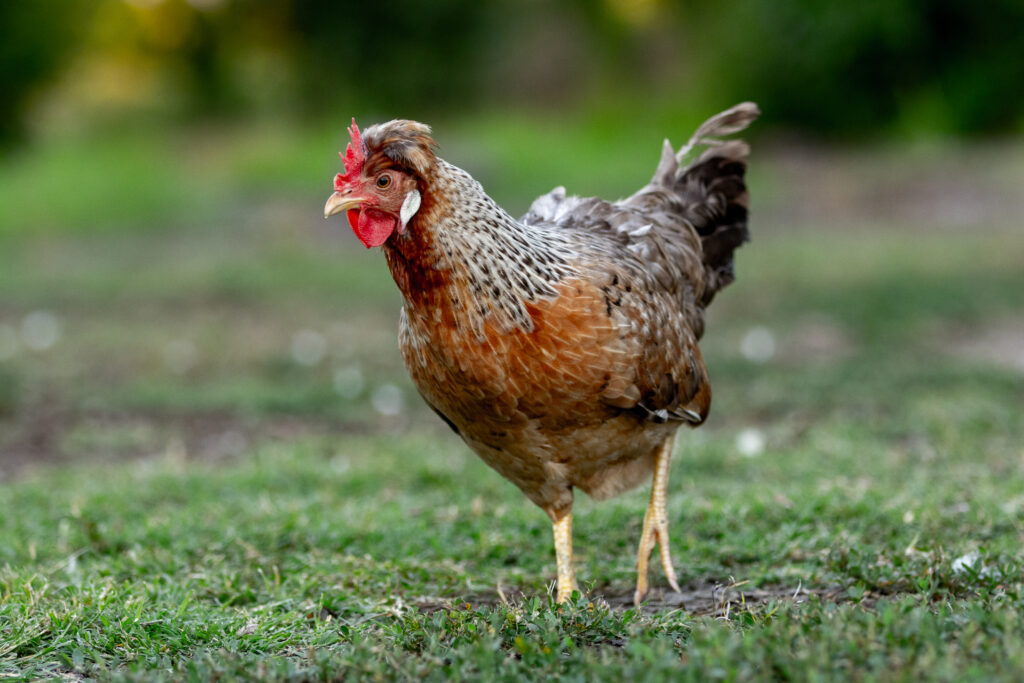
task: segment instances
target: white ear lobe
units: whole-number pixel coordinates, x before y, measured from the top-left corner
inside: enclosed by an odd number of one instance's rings
[[[421,198],[420,193],[416,190],[411,190],[406,195],[400,210],[401,230],[404,230],[409,220],[415,215],[419,208],[421,203]]]

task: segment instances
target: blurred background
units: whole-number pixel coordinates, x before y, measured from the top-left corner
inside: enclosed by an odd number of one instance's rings
[[[890,438],[925,458],[931,433],[954,419],[991,428],[991,407],[1024,402],[1024,143],[1024,62],[1020,43],[1024,4],[1016,0],[863,0],[858,2],[657,0],[525,0],[356,3],[286,0],[36,0],[0,3],[0,393],[0,479],[41,465],[87,459],[236,457],[268,441],[316,439],[328,456],[339,437],[369,433],[424,435],[463,448],[422,404],[403,371],[395,339],[399,298],[380,253],[363,250],[343,221],[321,219],[351,116],[362,125],[400,116],[430,122],[445,158],[467,169],[515,216],[556,184],[582,195],[625,196],[648,180],[665,136],[680,145],[701,120],[739,101],[757,100],[765,114],[750,132],[754,241],[738,255],[738,282],[715,302],[705,348],[717,396],[707,433],[725,457],[749,457],[802,440],[813,422],[855,424],[881,418]]]

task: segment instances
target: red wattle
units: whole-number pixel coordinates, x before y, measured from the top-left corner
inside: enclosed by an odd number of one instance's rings
[[[350,224],[358,239],[368,248],[380,246],[384,244],[397,227],[397,218],[374,209],[367,209],[361,210],[351,209],[347,214]]]

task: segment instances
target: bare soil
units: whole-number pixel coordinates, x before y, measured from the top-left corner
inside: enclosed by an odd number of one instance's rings
[[[686,584],[679,594],[667,588],[652,587],[641,608],[645,614],[659,614],[679,610],[695,616],[727,617],[732,610],[772,602],[787,602],[800,605],[813,597],[832,602],[845,602],[854,600],[838,587],[772,586],[752,587],[743,582],[726,582],[704,581]],[[423,612],[462,609],[468,606],[472,608],[521,603],[530,596],[513,589],[503,589],[490,593],[479,594],[456,601],[425,598],[414,605]],[[608,588],[604,590],[599,589],[588,594],[591,600],[604,603],[616,611],[623,611],[634,608],[634,592]],[[858,598],[858,602],[873,601],[873,596],[865,595]]]

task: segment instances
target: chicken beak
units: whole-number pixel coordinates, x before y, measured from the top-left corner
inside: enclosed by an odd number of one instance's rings
[[[324,208],[324,217],[326,218],[344,211],[355,208],[367,200],[365,197],[355,196],[346,193],[338,192],[334,192],[327,201]]]

